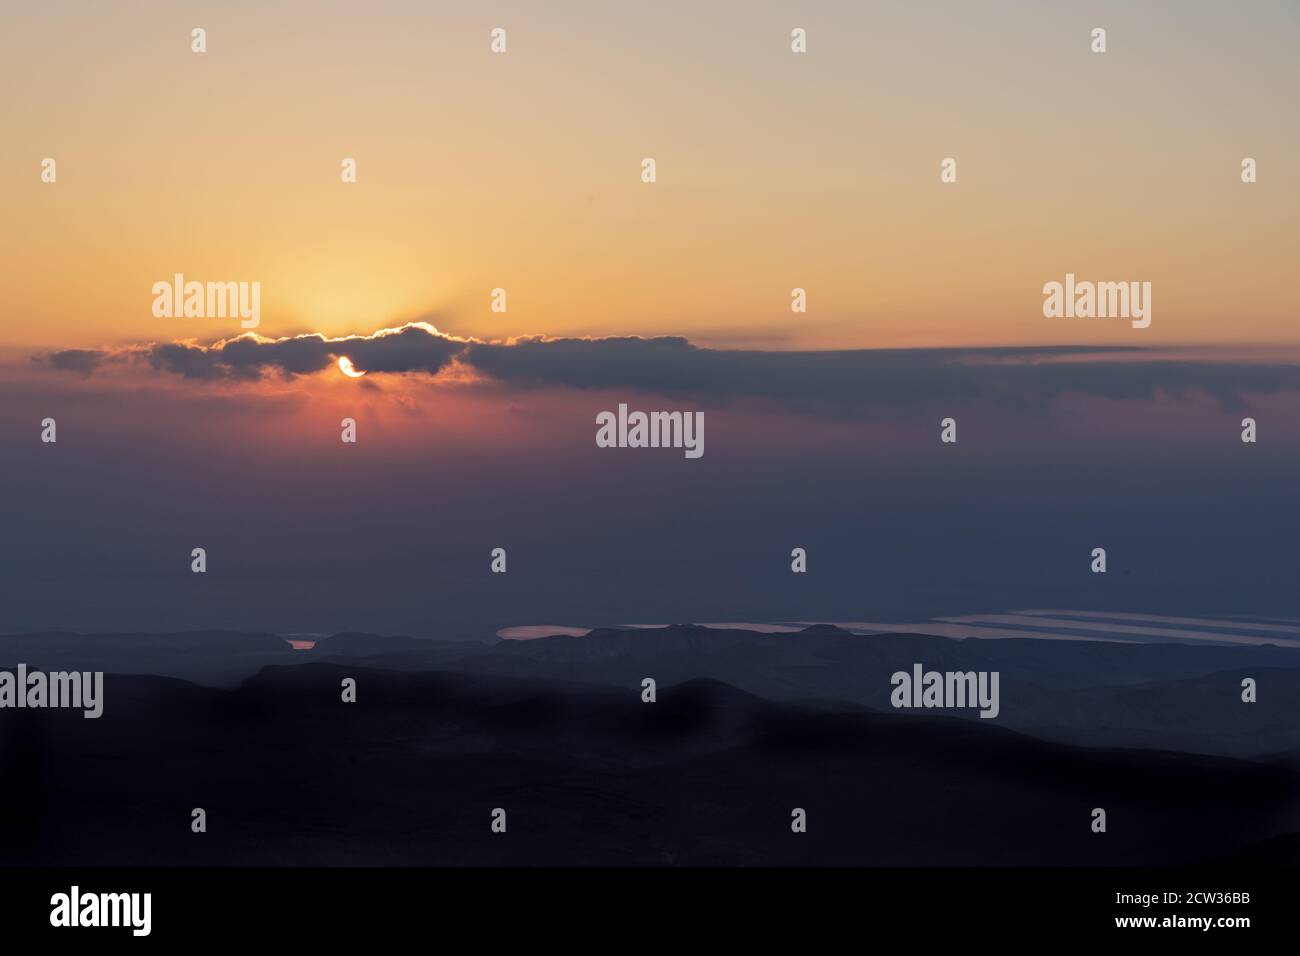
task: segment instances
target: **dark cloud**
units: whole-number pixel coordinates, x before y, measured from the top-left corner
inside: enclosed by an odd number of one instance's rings
[[[260,375],[263,370],[273,370],[287,376],[315,373],[330,365],[331,358],[323,338],[317,334],[273,341],[242,337],[225,343],[213,352],[222,365],[231,371],[253,376]]]
[[[492,377],[519,386],[559,385],[582,389],[624,388],[653,391],[706,402],[742,398],[764,399],[813,414],[846,414],[870,407],[919,406],[983,399],[1008,407],[1034,407],[1071,393],[1121,400],[1153,400],[1161,394],[1208,393],[1225,408],[1243,408],[1245,394],[1300,390],[1300,366],[1179,357],[1141,348],[1068,346],[933,349],[802,351],[746,351],[697,348],[682,338],[620,339],[526,340],[509,344],[473,343],[467,349],[466,362]]]
[[[148,348],[145,354],[151,367],[193,379],[208,380],[226,377],[230,371],[219,363],[219,355],[216,351],[202,347],[179,344],[158,344]]]
[[[529,338],[513,340],[509,343],[472,343],[467,347],[466,362],[476,369],[499,380],[522,386],[562,385],[579,388],[636,387],[678,391],[694,387],[716,367],[713,356],[733,354],[760,355],[765,353],[731,353],[700,349],[679,337],[642,338],[636,337],[613,337],[596,339],[563,338],[559,339]]]
[[[395,373],[418,372],[436,374],[447,366],[467,346],[463,340],[444,335],[423,325],[409,325],[400,329],[369,336],[353,336],[329,343],[332,354],[347,354],[359,369],[380,373]]]
[[[102,364],[105,359],[105,353],[97,350],[71,349],[34,357],[34,361],[47,361],[50,365],[59,370],[75,372],[84,376],[88,376]]]
[[[682,337],[526,338],[502,342],[481,342],[449,336],[422,322],[395,329],[331,339],[315,333],[274,340],[248,335],[210,345],[158,344],[126,350],[151,367],[198,380],[257,378],[269,372],[289,377],[319,372],[346,354],[358,369],[372,373],[437,373],[458,360],[488,378],[515,388],[623,389],[654,392],[681,399],[718,403],[739,399],[767,400],[809,414],[854,414],[868,408],[911,407],[984,399],[1006,407],[1036,407],[1072,392],[1119,400],[1151,400],[1162,394],[1206,393],[1228,409],[1243,407],[1245,394],[1300,390],[1300,365],[1179,356],[1156,349],[1068,346],[997,348],[797,351],[724,350],[697,347]],[[70,349],[45,356],[51,366],[87,375],[117,352]]]
[[[250,334],[204,346],[181,343],[160,343],[117,350],[67,350],[34,357],[58,369],[89,374],[109,359],[136,360],[158,370],[197,380],[236,379],[257,379],[267,371],[290,377],[320,372],[346,354],[361,371],[381,373],[438,373],[466,348],[465,341],[441,334],[425,324],[412,324],[397,329],[381,331],[367,336],[356,335],[330,339],[316,333],[271,340]]]

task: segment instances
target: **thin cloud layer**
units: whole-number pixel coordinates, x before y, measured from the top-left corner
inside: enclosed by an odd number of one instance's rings
[[[723,350],[697,347],[683,337],[523,338],[493,343],[447,335],[424,322],[332,339],[315,333],[271,340],[251,333],[211,344],[160,343],[116,349],[59,351],[35,357],[50,367],[88,377],[108,363],[130,363],[198,381],[257,380],[269,374],[289,378],[321,372],[345,355],[357,370],[370,374],[437,374],[456,362],[489,380],[520,389],[559,387],[587,390],[627,389],[704,402],[755,399],[773,401],[798,412],[842,414],[870,406],[911,406],[953,401],[988,400],[1004,406],[1033,407],[1071,393],[1121,400],[1152,400],[1162,395],[1210,394],[1224,408],[1243,408],[1245,394],[1300,392],[1300,365],[1176,357],[1155,350],[1119,347],[1060,346],[1016,348],[790,351]]]

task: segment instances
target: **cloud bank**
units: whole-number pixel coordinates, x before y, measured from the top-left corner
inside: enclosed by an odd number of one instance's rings
[[[209,344],[160,343],[101,350],[62,350],[35,356],[35,360],[57,370],[89,376],[107,365],[123,363],[199,381],[255,381],[271,375],[290,379],[323,371],[346,355],[358,370],[372,374],[416,374],[434,376],[457,363],[480,377],[515,388],[626,389],[704,402],[757,399],[812,413],[847,412],[871,406],[911,405],[986,399],[1002,406],[1033,407],[1071,393],[1121,400],[1152,400],[1162,395],[1208,394],[1226,409],[1244,408],[1246,394],[1300,392],[1300,365],[1291,363],[1232,361],[1203,356],[1176,358],[1157,349],[1069,346],[986,348],[794,351],[727,350],[698,347],[681,337],[525,338],[491,342],[448,335],[423,322],[335,339],[313,334],[271,339],[251,333]]]

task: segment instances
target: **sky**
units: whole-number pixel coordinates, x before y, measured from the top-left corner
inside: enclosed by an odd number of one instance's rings
[[[1038,607],[1167,614],[1300,614],[1291,595],[1300,560],[1293,480],[1300,461],[1300,295],[1293,277],[1300,209],[1298,3],[1189,4],[501,4],[333,3],[52,4],[4,12],[0,62],[6,147],[0,151],[0,458],[0,631],[234,628],[310,633],[352,629],[471,637],[552,620],[581,627],[641,621],[904,620]],[[619,406],[705,413],[705,452],[596,447],[595,416]],[[1153,320],[1045,318],[1043,285],[1066,278],[1151,283]],[[259,283],[261,321],[155,315],[153,285],[180,273],[190,280]],[[491,548],[507,548],[509,573],[488,572]],[[1111,555],[1106,576],[1087,570],[1096,546]],[[790,573],[794,546],[808,549],[809,574]],[[190,573],[190,550],[207,548],[209,572]],[[807,29],[808,53],[790,52],[792,28]],[[944,417],[957,419],[957,444],[939,442]],[[507,29],[507,53],[488,49],[495,26]],[[190,52],[193,27],[207,30],[207,53]],[[1244,417],[1258,420],[1258,442],[1240,441]],[[342,418],[357,421],[358,442],[340,442]],[[1242,158],[1257,160],[1258,182],[1241,182]],[[940,182],[943,158],[957,159],[957,182]],[[1096,26],[1107,29],[1107,52],[1088,49]],[[340,182],[343,158],[356,159],[357,182]],[[58,442],[40,441],[44,418],[57,420]],[[807,312],[790,311],[794,287],[807,290]],[[641,181],[643,158],[656,159],[656,182]],[[57,160],[57,181],[41,181],[43,159]]]
[[[52,2],[5,12],[0,80],[22,94],[7,99],[3,155],[6,345],[93,346],[156,338],[227,336],[230,323],[208,319],[161,323],[149,311],[151,283],[173,275],[261,282],[264,335],[367,332],[419,318],[464,335],[689,335],[696,343],[779,349],[1133,342],[1116,324],[1046,322],[1040,287],[1065,275],[1153,282],[1157,315],[1142,344],[1300,342],[1292,268],[1300,203],[1293,170],[1300,144],[1293,97],[1300,84],[1300,5],[1289,3],[844,3],[469,4],[422,2],[368,4],[278,2],[85,4]],[[791,288],[807,289],[808,313],[790,314]],[[808,30],[808,53],[790,53],[790,29]],[[1107,53],[1089,52],[1092,27],[1108,29]],[[1257,159],[1258,183],[1240,183],[1241,158]],[[507,53],[490,53],[489,30],[507,29]],[[41,159],[57,159],[58,184],[40,182]],[[342,158],[357,159],[358,182],[339,183]],[[956,158],[958,182],[939,183],[939,162]],[[490,291],[508,289],[508,313],[490,312]],[[207,53],[190,52],[192,27],[207,29]],[[657,183],[640,182],[642,158],[657,159]]]

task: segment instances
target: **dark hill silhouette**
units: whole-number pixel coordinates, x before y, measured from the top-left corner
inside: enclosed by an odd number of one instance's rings
[[[377,635],[360,632],[340,632],[318,640],[307,654],[312,659],[323,659],[334,656],[354,656],[407,651],[424,651],[461,654],[465,653],[467,646],[464,642],[437,641],[432,639],[399,635]]]
[[[1271,752],[1300,743],[1300,667],[1284,668],[1249,666],[1188,679],[1059,691],[1018,683],[1002,693],[1014,701],[1014,712],[1008,715],[1008,725],[1057,740],[1100,745],[1189,750],[1202,753],[1267,757]],[[1258,700],[1249,704],[1242,701],[1242,678],[1249,676],[1257,682]]]
[[[890,709],[890,674],[919,662],[935,670],[995,670],[1000,673],[1002,706],[997,724],[1066,742],[1095,745],[1159,747],[1225,755],[1256,756],[1300,744],[1300,651],[1274,646],[1202,646],[1040,641],[1023,639],[957,641],[924,635],[857,636],[823,624],[794,634],[763,634],[749,631],[674,625],[663,629],[604,629],[583,637],[557,636],[469,650],[464,655],[413,651],[364,657],[364,663],[385,668],[417,670],[434,667],[525,677],[577,680],[630,687],[649,675],[666,684],[705,676],[771,699],[797,701],[820,699],[858,703],[882,711]],[[1259,702],[1247,705],[1240,698],[1242,676],[1260,681]],[[980,719],[970,710],[957,716]]]
[[[817,625],[789,635],[675,624],[659,629],[602,629],[585,636],[487,643],[343,632],[321,640],[312,651],[294,651],[276,635],[211,632],[170,635],[103,634],[97,635],[45,634],[0,637],[0,661],[43,668],[152,673],[228,688],[268,665],[331,662],[410,672],[438,670],[635,688],[645,676],[669,686],[705,677],[771,700],[842,702],[889,712],[890,674],[919,662],[934,670],[997,670],[1001,676],[1001,711],[995,723],[1047,739],[1087,745],[1162,748],[1209,754],[1253,757],[1300,747],[1300,651],[1276,646],[1204,646],[1042,641],[1019,639],[957,641],[924,635],[855,636],[831,625]],[[1259,681],[1259,701],[1248,705],[1240,701],[1240,680],[1248,675]],[[977,720],[974,710],[953,715]]]
[[[1265,846],[1276,856],[1300,826],[1300,774],[1293,765],[1150,751],[1084,748],[1048,743],[984,722],[929,715],[877,713],[857,705],[778,703],[709,679],[660,686],[658,703],[642,704],[639,686],[611,687],[483,674],[384,672],[346,663],[266,667],[235,690],[215,690],[153,677],[107,676],[105,717],[92,722],[65,711],[9,711],[0,722],[0,862],[63,864],[629,864],[1126,865],[1201,861]],[[1108,833],[1091,833],[1090,811],[1099,805],[1109,812]],[[789,831],[794,806],[808,810],[808,834]],[[190,810],[208,811],[208,833],[190,833]],[[508,833],[490,833],[490,811],[507,809]],[[357,703],[340,702],[343,678],[357,680]]]
[[[83,670],[119,673],[145,673],[173,677],[216,686],[233,686],[250,674],[269,664],[291,661],[294,652],[284,639],[273,634],[214,631],[192,631],[175,633],[121,633],[79,634],[68,632],[47,632],[30,634],[0,635],[0,666],[9,667],[21,663],[40,670]]]

